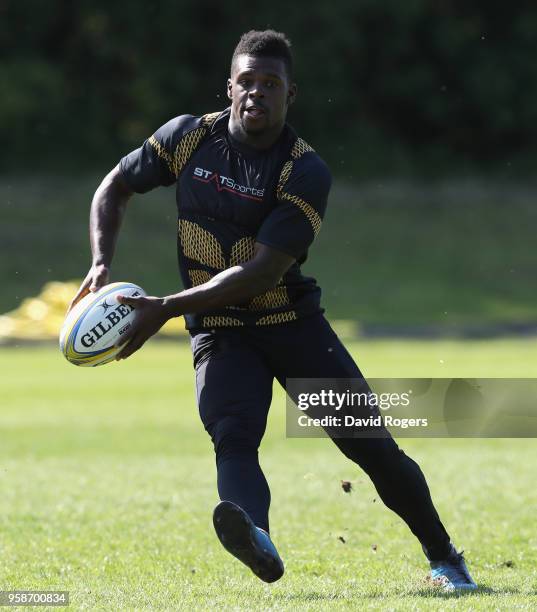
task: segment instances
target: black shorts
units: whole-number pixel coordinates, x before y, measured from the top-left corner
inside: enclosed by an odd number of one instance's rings
[[[286,389],[286,378],[328,379],[363,379],[358,367],[322,314],[312,316],[287,323],[274,326],[222,328],[209,331],[190,331],[196,377],[197,399],[202,422],[211,436],[217,422],[226,417],[237,417],[252,434],[260,439],[264,432],[272,395],[272,388],[274,377]]]

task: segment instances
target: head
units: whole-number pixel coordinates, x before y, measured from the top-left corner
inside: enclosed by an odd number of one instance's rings
[[[227,93],[231,103],[231,119],[235,132],[239,131],[245,136],[255,137],[265,135],[269,136],[279,134],[285,122],[289,105],[294,102],[297,88],[292,79],[292,58],[289,41],[284,34],[272,30],[252,31],[243,34],[233,54],[231,65],[231,74],[227,84]]]

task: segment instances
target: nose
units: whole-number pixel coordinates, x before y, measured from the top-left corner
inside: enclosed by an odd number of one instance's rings
[[[264,93],[261,84],[257,83],[254,83],[247,96],[251,99],[264,97]]]

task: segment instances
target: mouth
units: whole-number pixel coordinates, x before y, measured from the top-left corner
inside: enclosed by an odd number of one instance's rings
[[[257,105],[250,105],[244,109],[244,114],[245,114],[249,117],[255,119],[262,117],[266,114],[266,110],[262,107]]]

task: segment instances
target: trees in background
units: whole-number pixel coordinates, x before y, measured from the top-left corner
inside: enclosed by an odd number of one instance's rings
[[[253,6],[237,0],[200,2],[194,0],[109,3],[102,0],[53,0],[49,2],[4,0],[0,5],[0,131],[3,143],[0,152],[1,165],[19,168],[107,168],[175,114],[210,112],[226,106],[225,87],[231,53],[242,31],[270,26],[288,33],[294,44],[299,97],[289,117],[293,125],[329,160],[335,173],[356,178],[371,174],[489,170],[517,163],[522,172],[537,155],[537,8],[529,2],[506,3],[412,0],[341,0],[336,3],[280,1]]]

